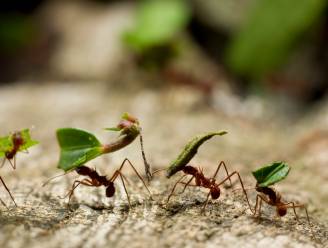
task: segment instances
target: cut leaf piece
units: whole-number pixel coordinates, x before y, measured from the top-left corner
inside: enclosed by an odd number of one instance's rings
[[[24,141],[23,145],[21,145],[18,151],[23,151],[39,143],[39,142],[35,140],[31,140],[33,139],[31,138],[29,129],[25,129],[21,131],[20,132],[20,133]]]
[[[118,131],[121,131],[122,128],[117,127],[114,127],[110,128],[104,128],[104,130],[111,131],[116,131],[114,132]]]
[[[177,159],[172,162],[169,167],[168,167],[166,176],[169,178],[170,177],[179,171],[183,169],[196,154],[198,150],[198,149],[204,142],[208,140],[214,136],[218,135],[222,136],[228,133],[225,131],[222,131],[218,132],[214,132],[208,133],[194,137],[191,141],[190,140],[179,155]]]
[[[63,169],[65,172],[76,168],[93,159],[97,157],[103,153],[102,145],[94,135],[83,130],[71,128],[63,128],[57,130],[57,138],[61,149],[60,153],[60,157],[58,165],[58,168]]]
[[[290,170],[290,168],[286,163],[282,162],[275,162],[271,164],[263,167],[257,170],[252,172],[253,175],[257,181],[258,186],[261,187],[267,187],[276,183],[284,179],[288,174]]]

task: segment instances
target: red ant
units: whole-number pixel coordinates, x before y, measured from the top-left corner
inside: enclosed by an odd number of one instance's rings
[[[129,159],[125,158],[118,170],[117,169],[109,180],[106,176],[100,176],[95,169],[90,168],[85,166],[80,166],[74,170],[80,175],[89,177],[82,180],[76,180],[74,181],[71,189],[68,193],[64,198],[68,196],[70,201],[75,189],[81,184],[86,186],[95,187],[106,186],[106,197],[112,197],[115,193],[115,189],[114,182],[119,176],[122,183],[128,200],[129,206],[131,206],[130,198],[126,188],[125,181],[128,181],[122,173],[122,169],[126,162],[130,165],[151,196],[151,193],[145,182],[132,164]]]
[[[16,167],[16,154],[20,148],[25,142],[21,134],[21,132],[17,131],[12,134],[12,139],[13,147],[9,150],[5,152],[5,157],[0,167],[4,167],[2,166],[5,164],[6,158],[10,163],[10,164],[15,171]],[[11,160],[14,160],[14,163],[11,162]]]
[[[203,211],[205,209],[208,203],[210,195],[213,200],[220,198],[220,186],[229,180],[231,188],[232,187],[231,178],[233,175],[237,175],[243,189],[249,208],[253,212],[251,207],[249,201],[245,188],[239,173],[235,171],[229,174],[224,161],[221,161],[218,166],[213,176],[210,178],[205,177],[201,168],[196,168],[190,165],[186,165],[182,170],[185,174],[176,182],[169,196],[168,195],[167,203],[168,203],[176,188],[179,183],[183,184],[185,185],[181,193],[183,193],[187,186],[202,187],[206,188],[210,190],[208,194],[205,202],[203,207]],[[222,165],[226,171],[227,177],[219,183],[217,183],[215,178],[219,171]],[[189,175],[193,176],[186,182],[182,182],[183,178]],[[190,184],[194,178],[196,183],[193,185]]]
[[[262,201],[266,202],[268,205],[275,206],[276,210],[277,216],[282,217],[286,215],[287,213],[288,208],[293,208],[293,211],[296,219],[299,223],[299,219],[298,216],[296,212],[296,208],[303,208],[305,211],[308,223],[309,224],[312,235],[314,238],[314,235],[312,227],[310,223],[310,220],[306,206],[303,204],[296,204],[293,202],[283,202],[281,198],[281,194],[279,194],[275,189],[268,187],[259,187],[257,183],[255,188],[258,193],[256,199],[255,209],[254,216],[256,216],[257,210],[258,208],[258,216],[256,217],[260,218],[261,214],[261,211]]]
[[[6,159],[7,159],[14,170],[16,169],[16,154],[20,148],[25,142],[20,132],[19,131],[12,133],[12,140],[13,146],[10,150],[6,151],[5,152],[5,157],[0,167],[0,168],[4,166]],[[17,205],[9,189],[6,185],[4,181],[0,175],[0,179],[2,183],[6,190],[9,194],[16,207],[17,207]],[[6,207],[8,208],[4,202],[0,199],[1,203]],[[14,163],[11,162],[12,158],[14,161]]]
[[[254,216],[256,216],[257,211],[258,213],[258,217],[262,216],[261,215],[261,211],[262,201],[263,201],[272,206],[275,206],[276,208],[277,215],[281,217],[286,215],[287,213],[287,209],[289,208],[293,208],[294,213],[297,220],[298,221],[300,220],[299,219],[295,209],[298,208],[304,208],[305,210],[308,222],[310,223],[308,212],[306,206],[303,204],[296,204],[293,202],[283,202],[281,198],[282,198],[280,194],[272,188],[268,187],[260,187],[259,188],[258,183],[255,188],[258,193],[259,191],[259,194],[257,194],[255,208]]]

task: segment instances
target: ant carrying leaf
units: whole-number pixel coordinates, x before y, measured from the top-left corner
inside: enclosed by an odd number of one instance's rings
[[[71,128],[63,128],[57,130],[57,138],[61,149],[58,167],[59,168],[64,170],[66,174],[74,169],[79,175],[90,177],[80,181],[78,180],[74,181],[72,188],[68,195],[70,199],[76,187],[81,184],[84,185],[97,187],[102,186],[106,186],[106,196],[109,197],[113,196],[115,192],[114,184],[113,184],[117,177],[120,177],[124,187],[130,205],[130,200],[124,183],[125,179],[121,171],[126,161],[131,166],[150,194],[150,192],[143,179],[129,160],[125,159],[118,170],[116,170],[112,177],[108,179],[104,176],[100,176],[96,170],[88,168],[83,164],[101,155],[114,152],[121,149],[130,144],[139,136],[140,137],[141,151],[145,166],[146,174],[149,180],[151,179],[150,165],[148,163],[144,154],[143,143],[141,132],[141,128],[137,119],[129,114],[125,113],[117,126],[113,128],[106,128],[106,130],[120,132],[120,133],[116,140],[112,141],[111,143],[103,144],[92,134],[83,130]]]
[[[227,134],[227,132],[225,131],[221,131],[219,132],[214,132],[208,133],[201,135],[195,137],[187,143],[182,151],[178,156],[177,159],[172,162],[171,163],[168,168],[166,174],[167,178],[169,178],[173,175],[177,173],[179,171],[183,170],[183,169],[197,153],[199,147],[205,142],[213,137],[217,135],[221,136]]]
[[[297,204],[294,202],[286,202],[282,201],[282,197],[274,188],[270,187],[274,184],[286,178],[290,170],[290,167],[286,163],[282,162],[275,162],[265,166],[257,170],[252,172],[253,175],[257,181],[256,187],[255,188],[258,193],[256,199],[255,209],[254,216],[258,215],[259,218],[261,215],[261,207],[263,201],[272,206],[276,207],[276,212],[279,217],[286,216],[288,208],[292,208],[297,221],[300,221],[296,212],[296,208],[303,208],[305,211],[309,225],[311,228],[308,212],[306,206],[303,204]]]
[[[213,200],[220,198],[220,186],[224,184],[228,179],[232,187],[231,177],[235,175],[237,176],[244,190],[245,196],[250,209],[251,209],[247,194],[244,188],[242,180],[238,172],[236,171],[229,173],[224,162],[222,160],[219,164],[213,176],[211,177],[206,177],[200,167],[198,168],[188,164],[192,158],[196,155],[198,149],[203,143],[211,138],[216,135],[220,135],[221,136],[226,134],[226,131],[222,131],[220,132],[216,132],[208,133],[201,135],[194,138],[189,142],[187,144],[176,160],[173,161],[167,170],[167,176],[168,178],[181,170],[184,174],[175,184],[170,193],[167,199],[167,204],[173,195],[176,188],[178,184],[183,184],[184,187],[181,193],[183,193],[188,186],[201,187],[209,189],[208,195],[204,204],[203,210],[205,209],[208,203],[210,195]],[[216,177],[222,165],[225,170],[227,176],[220,182],[216,182]],[[183,179],[189,175],[191,176],[187,182],[184,182]],[[190,183],[195,179],[195,185]]]
[[[14,170],[16,169],[16,154],[19,152],[26,152],[28,148],[29,148],[39,143],[38,141],[34,140],[32,140],[30,134],[29,129],[23,129],[25,130],[17,131],[7,136],[3,137],[0,138],[0,158],[4,156],[4,158],[0,166],[0,168],[4,166],[4,165],[7,159]],[[0,179],[6,190],[9,194],[12,200],[16,206],[17,206],[12,195],[11,194],[8,188],[3,180],[1,176],[0,175]],[[0,201],[5,205],[3,201],[1,199]]]
[[[59,162],[58,164],[58,168],[62,169],[66,172],[75,169],[89,161],[101,155],[114,152],[121,149],[130,144],[139,136],[140,140],[142,156],[144,161],[145,169],[148,180],[151,180],[150,166],[145,157],[143,146],[143,141],[141,133],[141,128],[137,119],[127,113],[124,113],[121,120],[117,126],[113,128],[106,128],[105,130],[121,132],[117,139],[110,143],[106,144],[101,144],[99,140],[92,134],[84,130],[72,128],[62,128],[57,130],[57,138],[61,149]]]

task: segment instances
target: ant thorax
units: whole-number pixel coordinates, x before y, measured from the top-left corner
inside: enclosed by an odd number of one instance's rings
[[[271,205],[275,205],[280,202],[281,198],[281,196],[274,188],[266,187],[259,187],[257,184],[256,187],[256,191],[260,192],[263,197],[265,197],[269,201]]]
[[[12,139],[13,147],[9,150],[5,152],[5,157],[8,159],[13,159],[13,158],[16,154],[20,147],[21,146],[24,144],[24,141],[22,137],[20,132],[14,132],[12,136]]]

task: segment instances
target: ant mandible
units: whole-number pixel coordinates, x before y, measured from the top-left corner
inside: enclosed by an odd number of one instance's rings
[[[203,208],[204,211],[209,201],[209,196],[214,200],[219,198],[221,193],[220,186],[229,180],[231,188],[232,187],[231,176],[237,175],[244,192],[249,207],[252,213],[253,212],[243,183],[239,173],[235,171],[229,174],[224,161],[221,161],[218,166],[213,176],[210,178],[205,177],[201,168],[197,168],[190,165],[186,165],[182,170],[185,174],[177,181],[172,189],[170,194],[167,199],[167,203],[168,203],[174,192],[178,184],[184,184],[184,187],[181,193],[183,193],[188,186],[198,187],[202,187],[206,188],[210,190],[208,194],[205,202]],[[215,178],[220,170],[221,166],[223,166],[226,172],[227,177],[219,183],[217,183]],[[181,181],[188,175],[192,176],[186,183]],[[194,178],[195,180],[195,184],[190,184]]]
[[[132,168],[147,190],[151,197],[151,193],[145,182],[133,165],[127,157],[122,163],[118,170],[116,170],[110,179],[106,179],[108,177],[99,175],[96,170],[85,166],[80,166],[74,170],[80,175],[89,177],[82,180],[76,180],[74,181],[71,189],[68,193],[64,198],[68,196],[70,201],[75,189],[81,184],[86,186],[95,187],[106,186],[106,197],[110,197],[114,196],[115,192],[115,188],[114,181],[119,177],[123,185],[127,198],[129,206],[131,207],[131,203],[130,199],[125,183],[127,180],[121,171],[126,163],[127,162]]]

